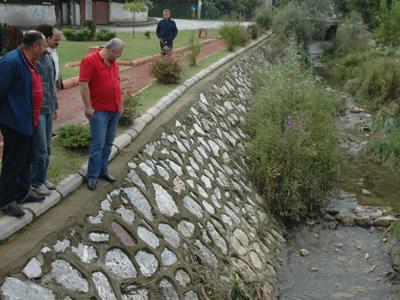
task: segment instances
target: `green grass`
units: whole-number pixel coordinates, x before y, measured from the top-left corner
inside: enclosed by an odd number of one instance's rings
[[[120,59],[123,60],[131,60],[159,53],[159,42],[154,32],[151,33],[151,39],[147,39],[143,32],[136,32],[135,38],[132,38],[132,33],[117,33],[117,37],[122,39],[126,44],[123,54]],[[96,41],[68,41],[64,39],[60,44],[58,51],[60,58],[60,62],[61,72],[63,79],[71,78],[79,74],[79,68],[73,68],[73,69],[65,67],[65,64],[76,61],[79,61],[87,54],[88,46],[102,45],[106,42]],[[194,30],[186,30],[184,31],[180,31],[174,43],[174,48],[179,48],[189,44],[190,37],[198,31]],[[219,36],[218,29],[209,29],[209,36]]]
[[[68,175],[78,171],[87,158],[87,153],[83,152],[79,152],[69,151],[63,148],[58,140],[56,138],[52,147],[52,154],[48,174],[49,180],[53,182],[58,182]],[[161,98],[178,86],[179,85],[166,85],[155,83],[136,96],[139,97],[140,105],[138,111],[140,115],[156,103]],[[204,58],[206,59],[199,60],[197,66],[189,66],[183,70],[182,81],[188,79],[202,70],[230,53],[227,51],[222,51]],[[118,128],[117,134],[121,133],[126,129],[122,128]]]

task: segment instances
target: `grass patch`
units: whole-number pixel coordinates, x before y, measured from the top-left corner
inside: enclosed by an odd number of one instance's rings
[[[48,174],[49,180],[56,183],[68,175],[78,171],[87,158],[87,152],[81,152],[69,151],[63,148],[59,139],[55,139],[53,143],[51,159]],[[155,83],[142,92],[135,96],[139,102],[139,105],[136,111],[140,114],[144,113],[147,109],[151,107],[160,99],[178,86],[177,84],[171,85],[166,85]],[[185,80],[195,75],[203,69],[229,54],[229,51],[221,51],[200,60],[196,66],[190,66],[184,69],[182,79]],[[118,127],[117,135],[123,132],[126,128]]]
[[[151,39],[147,38],[144,33],[140,32],[135,34],[135,38],[132,38],[132,33],[117,33],[117,37],[121,39],[126,43],[121,60],[131,60],[159,53],[159,42],[154,32],[150,33]],[[71,41],[63,40],[60,45],[58,50],[60,61],[61,74],[64,79],[70,78],[79,75],[79,68],[73,68],[73,69],[65,67],[65,64],[74,61],[80,61],[87,53],[89,46],[103,45],[105,42],[95,41]],[[180,31],[174,43],[174,48],[179,48],[188,45],[191,37],[196,34],[196,30],[183,30],[185,31]],[[218,29],[209,29],[209,36],[219,36]],[[196,37],[195,40],[199,40]]]

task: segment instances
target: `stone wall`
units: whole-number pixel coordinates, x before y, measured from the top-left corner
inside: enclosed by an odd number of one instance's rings
[[[113,23],[125,23],[123,22],[132,23],[133,21],[133,13],[125,9],[124,10],[123,4],[114,2],[110,2],[110,22]],[[147,21],[148,16],[148,12],[140,12],[135,14],[135,21],[138,22],[143,22]]]
[[[34,5],[12,4],[0,4],[0,23],[6,23],[10,25],[27,26],[37,26],[41,24],[56,24],[55,5]]]
[[[276,272],[279,265],[280,246],[284,241],[279,225],[262,204],[263,200],[258,196],[251,183],[246,177],[246,168],[244,143],[248,137],[244,129],[246,123],[245,114],[249,105],[251,77],[263,62],[267,62],[268,48],[263,46],[243,56],[201,94],[187,112],[178,116],[176,122],[163,129],[128,164],[130,171],[123,186],[111,192],[101,203],[97,214],[88,217],[78,229],[67,231],[59,241],[45,243],[40,253],[28,260],[22,272],[7,278],[1,288],[1,295],[6,299],[22,299],[29,293],[31,300],[62,299],[208,299],[221,299],[229,290],[233,275],[237,274],[245,282],[259,287],[267,300],[275,298],[278,291]]]

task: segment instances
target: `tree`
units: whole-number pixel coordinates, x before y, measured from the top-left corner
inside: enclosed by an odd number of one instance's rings
[[[389,7],[386,0],[381,0],[380,5],[379,12],[377,18],[378,25],[374,31],[373,34],[376,41],[383,44],[393,46],[400,44],[400,0],[393,0]]]
[[[134,38],[135,32],[135,27],[136,17],[136,13],[144,12],[148,12],[149,8],[153,5],[151,1],[149,0],[137,0],[129,1],[124,4],[124,8],[132,12],[133,14],[133,29],[132,33]]]

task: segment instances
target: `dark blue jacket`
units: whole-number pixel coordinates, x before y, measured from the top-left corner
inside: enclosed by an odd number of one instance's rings
[[[158,38],[162,40],[169,41],[173,41],[177,35],[178,31],[176,24],[172,19],[168,19],[168,20],[163,19],[158,22],[156,32]]]
[[[24,135],[33,135],[33,116],[32,93],[32,75],[21,49],[18,48],[10,52],[0,59],[0,124],[5,125]]]

